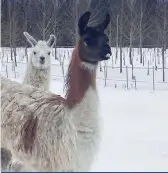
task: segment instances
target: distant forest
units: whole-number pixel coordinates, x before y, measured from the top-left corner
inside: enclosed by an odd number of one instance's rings
[[[91,10],[92,14],[89,25],[94,25],[103,18],[106,12],[109,12],[111,16],[111,23],[108,28],[107,33],[109,36],[111,46],[116,47],[120,46],[121,47],[161,47],[164,49],[168,48],[168,0],[1,0],[1,46],[10,47],[28,46],[22,32],[27,31],[37,39],[48,39],[50,34],[54,34],[57,38],[56,46],[74,46],[77,39],[77,23],[79,16],[87,10]]]

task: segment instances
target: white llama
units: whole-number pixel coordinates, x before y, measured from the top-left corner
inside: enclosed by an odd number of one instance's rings
[[[26,73],[24,79],[23,84],[26,84],[31,85],[35,87],[42,88],[46,90],[50,89],[49,88],[50,82],[50,74],[51,66],[50,57],[52,48],[54,45],[56,40],[54,35],[50,35],[50,37],[48,41],[43,41],[41,40],[37,42],[33,37],[26,32],[23,32],[29,43],[31,44],[32,48],[30,55]]]
[[[65,99],[48,91],[45,91],[39,88],[34,87],[17,83],[8,79],[2,78],[2,90],[1,99],[2,103],[1,108],[2,112],[1,137],[2,147],[4,146],[11,151],[15,159],[16,159],[24,165],[24,170],[33,171],[89,171],[90,169],[99,146],[100,134],[100,126],[98,112],[98,97],[96,87],[96,71],[98,62],[109,59],[111,52],[107,36],[104,32],[108,25],[110,20],[109,14],[106,15],[106,19],[100,24],[94,27],[89,27],[87,26],[91,13],[86,11],[80,18],[78,24],[80,37],[75,49],[74,49],[71,62],[69,66],[66,82],[66,95]]]
[[[31,85],[35,87],[41,88],[47,90],[49,89],[50,81],[50,72],[51,68],[50,59],[51,51],[54,45],[56,40],[55,36],[51,34],[49,39],[47,40],[49,41],[43,41],[41,40],[37,42],[29,33],[25,32],[23,32],[23,33],[32,47],[31,54],[30,52],[29,60],[26,73],[24,79],[23,84],[26,84]],[[2,166],[2,171],[8,169],[7,166],[9,163],[11,159],[11,155],[10,151],[6,150],[5,148],[1,148],[1,152],[3,157],[1,158],[2,162],[0,163],[2,163],[1,168]],[[18,168],[17,163],[12,165],[13,167],[17,166]]]

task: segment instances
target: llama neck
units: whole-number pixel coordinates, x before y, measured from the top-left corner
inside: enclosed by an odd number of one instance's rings
[[[76,104],[80,103],[84,97],[87,91],[90,87],[94,90],[96,90],[96,67],[95,70],[91,71],[83,65],[78,53],[77,48],[76,48],[73,53],[71,62],[69,66],[67,77],[66,85],[67,89],[66,96],[66,104],[69,108],[73,108]]]
[[[30,78],[36,78],[36,76],[40,76],[38,77],[43,78],[49,77],[48,76],[50,72],[50,68],[44,69],[38,69],[32,65],[31,61],[28,65],[26,73],[30,76],[32,77]]]
[[[36,69],[31,63],[32,62],[29,62],[25,75],[23,83],[26,84],[32,85],[32,86],[40,88],[48,89],[49,85],[50,77],[50,68],[41,70],[40,69]]]

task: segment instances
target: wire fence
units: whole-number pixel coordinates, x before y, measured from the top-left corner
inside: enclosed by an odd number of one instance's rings
[[[143,67],[142,64],[138,64],[139,62],[139,49],[133,47],[132,51],[134,58],[135,63],[133,69],[129,63],[125,61],[129,61],[129,48],[123,48],[123,62],[122,73],[119,72],[121,71],[120,64],[120,55],[116,56],[116,48],[112,48],[112,55],[111,59],[108,63],[104,62],[100,63],[98,67],[97,74],[97,83],[102,85],[106,87],[111,86],[109,87],[128,89],[137,89],[160,90],[168,90],[168,69],[166,64],[164,70],[165,79],[163,82],[163,72],[161,54],[161,50],[158,48],[144,48],[143,51],[144,61],[145,63]],[[15,53],[13,55],[14,50],[11,48],[1,48],[0,51],[0,67],[1,75],[10,78],[18,78],[23,79],[27,66],[28,58],[28,54],[31,48],[16,48]],[[53,47],[52,53],[53,57],[51,63],[52,61],[51,68],[51,78],[54,80],[60,80],[64,82],[69,62],[73,49],[73,47],[60,47],[55,50]],[[167,50],[165,53],[166,58],[168,55]],[[11,59],[15,54],[16,58]]]
[[[99,85],[103,85],[105,87],[109,87],[127,89],[133,89],[137,90],[138,89],[159,90],[168,90],[168,77],[167,75],[166,77],[166,81],[162,81],[162,73],[163,69],[159,68],[155,69],[155,67],[150,68],[144,67],[134,67],[133,71],[132,73],[132,68],[127,66],[123,67],[122,68],[122,73],[118,72],[120,71],[120,67],[114,67],[109,65],[103,64],[105,65],[99,65],[97,71],[97,82]],[[4,62],[2,63],[1,64],[1,75],[8,78],[18,78],[22,80],[24,76],[27,63],[25,62],[17,62],[18,66],[16,67],[13,62]],[[51,64],[51,79],[54,80],[60,80],[64,83],[66,75],[68,65],[64,64]],[[165,74],[167,74],[168,75],[168,68],[165,68]]]
[[[146,68],[134,67],[132,76],[132,68],[130,67],[123,67],[123,71],[124,72],[120,73],[119,72],[120,67],[116,67],[112,68],[108,66],[108,67],[105,68],[104,76],[102,79],[104,80],[104,84],[105,86],[114,85],[115,88],[120,87],[120,88],[133,89],[140,89],[159,90],[168,90],[168,80],[167,80],[163,82],[162,79],[162,68],[158,68],[157,71],[154,67],[150,68]],[[168,74],[168,68],[166,68],[165,71],[166,71],[165,74]],[[117,72],[118,70],[118,74]]]

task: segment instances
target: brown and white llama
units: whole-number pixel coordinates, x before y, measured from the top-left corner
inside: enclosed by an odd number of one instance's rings
[[[111,50],[108,44],[108,38],[104,31],[108,26],[110,19],[109,13],[107,14],[105,20],[100,24],[94,27],[89,27],[87,26],[91,13],[86,11],[80,18],[78,24],[80,37],[75,49],[74,49],[71,62],[69,66],[66,83],[66,88],[67,90],[65,99],[48,91],[46,91],[26,85],[20,84],[4,78],[1,79],[1,85],[2,89],[1,100],[2,121],[1,128],[2,131],[1,136],[2,146],[4,146],[11,151],[14,158],[24,165],[23,170],[32,171],[89,171],[91,167],[95,155],[99,146],[100,134],[100,126],[98,112],[98,97],[96,89],[96,70],[99,61],[110,59]]]

